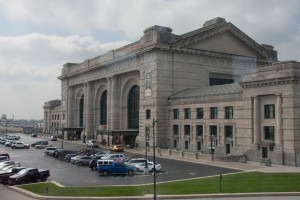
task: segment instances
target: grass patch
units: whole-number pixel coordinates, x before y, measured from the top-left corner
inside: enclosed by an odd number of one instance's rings
[[[223,175],[222,180],[222,189],[220,192],[220,177],[213,177],[166,183],[157,184],[157,195],[172,195],[195,194],[231,193],[241,193],[264,192],[300,192],[300,173],[271,173],[249,172],[247,173],[241,173],[229,175]],[[146,194],[153,194],[153,185],[129,186],[110,186],[88,187],[59,187],[51,183],[38,183],[40,184],[22,185],[17,187],[19,187],[40,195],[46,195],[46,188],[48,188],[48,196],[75,196],[100,197],[123,196],[142,196]]]

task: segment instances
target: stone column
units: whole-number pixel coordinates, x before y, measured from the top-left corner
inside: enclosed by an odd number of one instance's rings
[[[111,101],[111,77],[108,77],[107,80],[107,130],[111,130],[111,120],[112,122],[111,115],[111,106],[112,108],[111,104],[112,106]]]
[[[93,102],[94,98],[93,93],[93,84],[92,82],[88,82],[86,85],[86,102],[85,123],[85,127],[86,131],[87,139],[89,139],[93,138],[94,134],[94,127],[93,129],[94,123],[93,106],[94,105]]]
[[[282,146],[282,138],[283,140],[282,135],[283,137],[282,132],[282,95],[280,94],[277,95],[276,108],[275,112],[276,114],[276,121],[277,127],[276,125],[275,142],[276,146]]]
[[[68,108],[67,113],[67,125],[66,123],[65,127],[69,127],[70,128],[74,126],[74,110],[73,112],[74,105],[73,107],[74,101],[74,89],[71,87],[69,87],[68,90],[67,104]]]
[[[119,113],[120,109],[119,104],[120,100],[119,83],[119,79],[117,76],[113,76],[111,79],[111,130],[114,130],[119,129],[119,121],[120,117]]]
[[[259,98],[260,97],[256,96],[253,98],[254,104],[253,102],[254,106],[254,120],[253,118],[254,126],[254,144],[256,145],[260,144],[261,140],[260,127],[261,129],[260,124],[260,107]]]

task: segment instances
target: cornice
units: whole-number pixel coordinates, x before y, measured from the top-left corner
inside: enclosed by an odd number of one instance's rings
[[[254,88],[270,86],[282,85],[291,84],[300,84],[300,77],[296,77],[292,76],[293,77],[288,77],[272,79],[262,80],[253,81],[245,82],[241,82],[240,84],[243,89],[250,88]]]

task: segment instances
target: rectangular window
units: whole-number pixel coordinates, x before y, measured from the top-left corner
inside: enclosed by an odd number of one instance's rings
[[[189,136],[190,134],[190,125],[184,125],[184,134],[185,136]]]
[[[196,132],[197,138],[199,136],[203,137],[203,125],[196,125]]]
[[[274,119],[275,117],[275,105],[273,104],[269,105],[264,105],[265,115],[265,119]]]
[[[179,125],[173,125],[173,135],[178,135],[179,133]]]
[[[173,118],[175,119],[179,119],[179,109],[173,109]]]
[[[209,84],[210,86],[219,85],[229,84],[234,83],[234,80],[233,79],[217,78],[209,78]]]
[[[65,120],[65,114],[63,114],[63,120]]]
[[[185,141],[185,149],[188,149],[189,147],[189,142],[187,141]]]
[[[225,119],[232,119],[233,117],[233,107],[231,106],[227,106],[229,107],[225,107]]]
[[[204,114],[203,109],[204,108],[196,108],[197,115],[197,119],[203,119]]]
[[[226,126],[224,127],[225,133],[225,138],[233,138],[233,126]]]
[[[146,113],[146,119],[150,119],[151,117],[151,110],[148,110],[147,108]]]
[[[210,115],[211,119],[217,119],[218,117],[218,112],[217,107],[211,107],[210,110]]]
[[[274,141],[274,126],[265,126],[264,129],[264,139],[266,140],[270,140]]]
[[[213,125],[211,126],[210,127],[210,136],[218,137],[217,136],[217,126]]]
[[[191,109],[189,108],[185,108],[184,111],[185,115],[184,116],[185,119],[190,119],[191,117]]]

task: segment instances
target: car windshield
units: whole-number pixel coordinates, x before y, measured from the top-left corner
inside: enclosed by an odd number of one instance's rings
[[[17,173],[19,174],[17,175],[22,175],[27,173],[28,169],[23,169]]]

